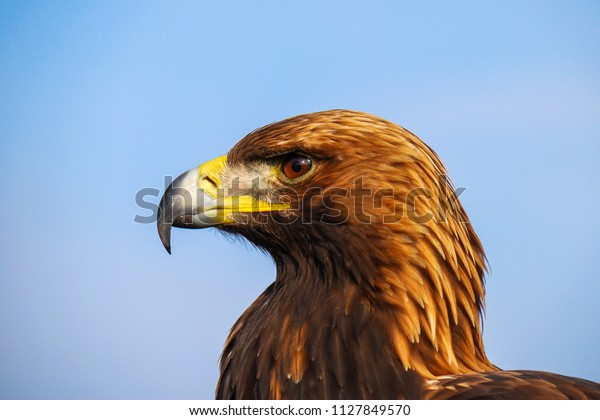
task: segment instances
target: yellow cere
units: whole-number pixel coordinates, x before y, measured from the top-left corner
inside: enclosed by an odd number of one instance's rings
[[[224,223],[233,221],[230,216],[236,213],[269,212],[289,209],[291,207],[289,203],[270,203],[266,201],[256,199],[250,195],[236,196],[223,196],[223,189],[221,183],[223,171],[226,169],[227,157],[225,154],[224,156],[218,157],[198,166],[198,187],[206,194],[217,201],[217,208],[205,210],[216,210],[221,216]]]

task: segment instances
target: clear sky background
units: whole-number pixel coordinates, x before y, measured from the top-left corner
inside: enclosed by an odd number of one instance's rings
[[[230,241],[213,230],[174,230],[172,257],[164,251],[153,224],[134,223],[134,216],[151,214],[135,205],[136,192],[146,187],[164,191],[164,180],[223,153],[253,128],[297,114],[333,108],[356,109],[381,116],[412,130],[439,153],[456,185],[467,189],[460,197],[485,247],[492,270],[487,280],[487,308],[484,337],[489,358],[502,368],[546,370],[600,381],[600,217],[600,5],[597,1],[527,2],[276,1],[64,2],[1,1],[0,10],[0,188],[0,398],[55,399],[175,399],[212,398],[218,375],[218,357],[230,327],[241,313],[274,278],[273,263],[250,246]]]

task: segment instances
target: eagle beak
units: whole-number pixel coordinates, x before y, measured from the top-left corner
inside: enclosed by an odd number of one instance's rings
[[[167,252],[171,253],[170,237],[171,238],[171,227],[190,228],[206,228],[224,223],[225,213],[222,205],[223,201],[222,192],[220,194],[221,175],[226,163],[226,156],[222,156],[188,171],[176,178],[166,190],[160,202],[158,211],[157,222],[158,234]]]
[[[241,213],[269,212],[290,209],[290,202],[276,203],[258,198],[261,193],[248,189],[246,194],[240,195],[240,188],[227,187],[222,185],[223,173],[228,169],[226,155],[212,160],[186,172],[175,179],[165,192],[159,204],[157,223],[158,234],[167,252],[171,253],[171,247],[170,243],[172,227],[189,228],[204,228],[229,223],[236,223],[233,215]]]

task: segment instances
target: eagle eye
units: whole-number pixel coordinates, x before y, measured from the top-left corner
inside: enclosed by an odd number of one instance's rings
[[[296,179],[304,175],[309,172],[312,167],[312,160],[306,156],[294,153],[289,155],[284,158],[282,162],[281,169],[285,176],[290,179]]]

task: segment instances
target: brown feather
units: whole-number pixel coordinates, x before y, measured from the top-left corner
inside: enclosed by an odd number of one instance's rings
[[[237,320],[226,343],[221,362],[221,376],[217,389],[217,398],[388,398],[600,398],[600,384],[548,373],[524,371],[501,371],[487,359],[481,334],[486,256],[438,156],[416,136],[391,122],[363,113],[339,110],[298,116],[258,129],[244,138],[230,151],[223,181],[225,187],[240,173],[261,165],[275,165],[280,157],[292,152],[307,154],[314,162],[314,171],[305,179],[289,184],[272,179],[267,195],[273,200],[281,199],[281,188],[286,187],[292,207],[290,211],[263,215],[254,214],[218,228],[243,236],[272,255],[277,267],[276,281]]]

